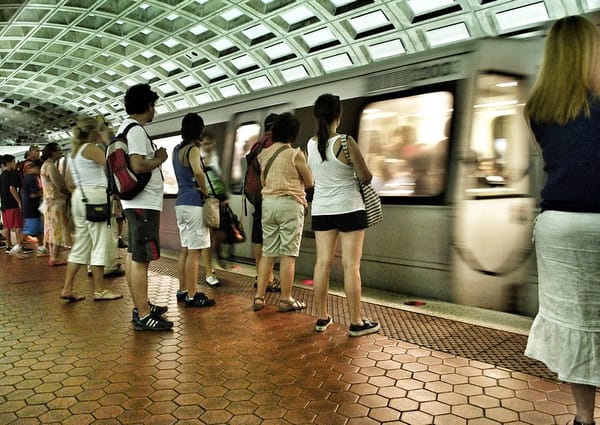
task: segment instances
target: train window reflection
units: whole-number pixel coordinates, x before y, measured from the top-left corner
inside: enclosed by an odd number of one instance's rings
[[[258,139],[261,129],[260,125],[256,123],[245,123],[237,127],[235,134],[234,149],[231,173],[231,187],[233,193],[241,193],[242,182],[246,167],[245,156],[249,151],[252,146]]]
[[[359,145],[373,176],[372,184],[381,196],[436,196],[442,192],[446,180],[449,131],[454,99],[452,92],[441,91],[376,102],[367,105],[363,111],[360,120]]]
[[[480,197],[491,196],[507,196],[523,193],[528,190],[527,183],[523,177],[528,173],[528,143],[522,117],[522,106],[520,102],[521,84],[516,77],[489,73],[478,75],[474,101],[471,139],[466,158],[467,166],[467,195]]]
[[[172,158],[173,150],[177,144],[181,143],[181,136],[179,135],[173,136],[153,139],[154,144],[158,147],[164,147],[167,151],[169,158],[161,166],[162,173],[164,178],[164,195],[177,195],[178,187],[173,167]]]

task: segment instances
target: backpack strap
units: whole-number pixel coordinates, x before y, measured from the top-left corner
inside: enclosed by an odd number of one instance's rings
[[[288,145],[284,145],[277,150],[269,160],[266,165],[261,177],[261,181],[266,181],[266,176],[274,161],[274,160],[281,152],[289,147]]]
[[[212,191],[214,197],[216,197],[216,192],[214,189],[213,185],[207,172],[206,173],[206,168],[204,162],[202,158],[202,156],[200,156],[202,168],[206,178]]]
[[[130,129],[136,126],[144,127],[139,124],[140,123],[135,122],[133,123],[128,124],[121,134],[120,134],[116,137],[121,137],[126,139],[126,136]]]

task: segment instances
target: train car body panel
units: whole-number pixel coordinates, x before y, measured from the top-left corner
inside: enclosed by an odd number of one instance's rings
[[[269,112],[293,111],[301,120],[302,127],[296,144],[304,149],[307,141],[314,133],[311,104],[324,92],[341,96],[344,112],[339,130],[355,137],[375,177],[373,182],[384,202],[384,222],[366,231],[362,265],[363,285],[405,294],[533,315],[537,307],[536,278],[532,258],[531,231],[542,176],[541,163],[522,116],[522,107],[537,68],[542,49],[540,41],[504,40],[489,39],[441,48],[376,64],[369,69],[352,69],[309,81],[300,81],[285,87],[196,108],[209,127],[222,123],[224,130],[218,135],[224,178],[231,192],[230,203],[241,217],[248,237],[244,243],[235,245],[235,258],[244,261],[253,261],[250,239],[252,207],[245,216],[240,192],[245,167],[244,154],[262,131],[262,123]],[[312,276],[316,251],[309,210],[297,266],[298,274]],[[178,245],[170,200],[166,200],[161,236],[165,247]],[[185,111],[180,114],[162,117],[147,127],[152,134],[165,134],[176,130]],[[337,251],[331,278],[342,281],[341,260]]]

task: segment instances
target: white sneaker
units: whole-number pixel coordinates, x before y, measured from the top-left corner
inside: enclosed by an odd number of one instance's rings
[[[210,275],[206,277],[206,281],[207,285],[212,286],[218,286],[220,285],[220,281],[214,275]]]
[[[39,247],[38,247],[37,251],[37,255],[40,256],[44,256],[49,254],[47,249],[43,246]]]
[[[20,246],[15,245],[9,252],[9,254],[14,256],[18,258],[28,258],[28,255],[24,252]]]

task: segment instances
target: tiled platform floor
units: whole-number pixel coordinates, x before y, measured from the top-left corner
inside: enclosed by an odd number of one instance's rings
[[[364,306],[369,315],[384,322],[382,333],[358,338],[348,338],[343,298],[330,296],[335,322],[323,335],[313,332],[312,304],[305,313],[278,313],[272,304],[257,314],[250,309],[253,277],[223,271],[217,272],[225,286],[201,289],[217,299],[217,306],[209,309],[192,309],[177,305],[174,295],[177,288],[174,260],[164,259],[151,265],[150,292],[153,302],[169,305],[168,317],[176,323],[171,333],[134,332],[131,325],[131,303],[124,278],[114,279],[108,286],[123,293],[125,299],[107,302],[92,302],[91,282],[82,272],[77,285],[89,298],[79,303],[68,303],[58,299],[65,268],[48,268],[44,257],[21,260],[1,254],[0,263],[0,424],[321,424],[325,425],[416,424],[567,424],[575,408],[568,387],[519,356],[525,339],[455,322],[369,304]],[[492,342],[509,345],[509,352],[495,358],[484,353],[494,351]],[[423,346],[407,341],[432,332],[435,327],[438,336],[426,336]],[[438,341],[450,341],[458,336],[460,343],[448,343],[445,350],[430,348]],[[295,287],[296,296],[311,302],[311,291]],[[504,358],[513,360],[502,367],[487,362]],[[490,346],[481,351],[481,340]]]

